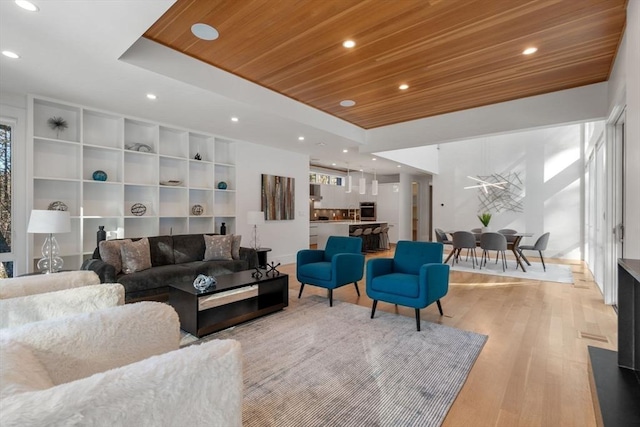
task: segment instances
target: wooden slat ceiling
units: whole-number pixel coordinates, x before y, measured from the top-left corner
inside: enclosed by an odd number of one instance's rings
[[[480,106],[606,81],[609,75],[625,25],[626,0],[555,0],[551,1],[495,0],[178,0],[143,36],[362,127],[368,129]],[[190,29],[194,23],[207,23],[220,32],[218,40],[206,41],[195,38]],[[537,53],[525,57],[521,52],[530,45],[539,48]],[[352,99],[358,104],[349,108],[339,106],[340,100]],[[352,49],[343,48],[342,41],[353,39],[357,45]],[[401,83],[409,84],[409,90],[397,89]]]

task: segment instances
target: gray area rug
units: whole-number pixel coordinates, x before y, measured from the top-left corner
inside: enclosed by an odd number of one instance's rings
[[[463,257],[461,261],[453,266],[451,270],[490,275],[506,277],[511,277],[528,280],[545,281],[573,284],[574,283],[571,265],[553,264],[547,263],[545,272],[541,263],[535,262],[531,262],[530,266],[525,264],[526,272],[523,272],[520,268],[516,269],[516,261],[510,259],[507,261],[508,267],[503,273],[500,261],[496,264],[494,258],[480,269],[477,265],[473,269],[471,259],[467,260]],[[448,264],[451,265],[451,260]]]
[[[421,333],[415,330],[415,318],[378,311],[374,320],[370,319],[370,309],[352,304],[334,300],[334,307],[329,307],[327,299],[313,295],[298,301],[285,310],[206,337],[195,343],[213,339],[236,339],[242,343],[244,362],[244,381],[243,426],[440,426],[457,395],[486,340],[486,336],[428,322],[422,320]]]

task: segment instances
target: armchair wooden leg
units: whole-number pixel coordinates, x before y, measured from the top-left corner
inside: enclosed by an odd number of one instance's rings
[[[329,289],[329,297],[330,307],[332,307],[333,299],[333,289]]]
[[[300,299],[303,291],[304,285],[304,283],[301,283],[300,291],[299,292],[298,299]]]
[[[358,295],[359,298],[360,296],[360,294],[357,282],[354,282],[355,287],[357,295]]]
[[[416,308],[415,310],[415,314],[416,320],[417,331],[419,331],[421,330],[420,325],[420,309]]]
[[[441,316],[443,315],[443,312],[440,300],[437,300],[436,302]]]
[[[372,320],[374,317],[374,316],[378,301],[377,300],[373,300],[373,302],[371,316]]]

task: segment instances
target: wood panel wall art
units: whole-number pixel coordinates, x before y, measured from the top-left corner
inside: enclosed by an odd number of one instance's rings
[[[265,220],[293,220],[295,212],[295,178],[271,175],[266,174],[262,174],[261,179],[262,186],[261,189],[261,209],[265,214]]]

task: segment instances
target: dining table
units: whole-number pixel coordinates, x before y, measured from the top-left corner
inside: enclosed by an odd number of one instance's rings
[[[508,249],[512,251],[515,257],[517,263],[516,270],[519,265],[523,272],[526,272],[526,269],[524,265],[523,260],[527,265],[531,265],[525,255],[518,250],[519,245],[523,237],[531,237],[535,234],[524,232],[519,232],[512,234],[504,234],[507,239]],[[480,237],[482,233],[473,233],[476,238],[476,244],[479,248],[480,244]],[[453,254],[453,250],[448,256],[444,262],[446,264],[449,260]],[[457,230],[452,231],[446,231],[447,234],[452,235]],[[515,237],[511,242],[509,237]]]

